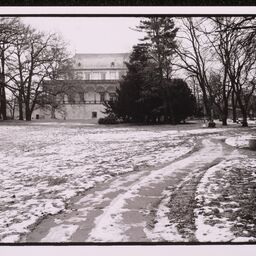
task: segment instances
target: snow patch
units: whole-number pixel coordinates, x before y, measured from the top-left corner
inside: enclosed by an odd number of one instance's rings
[[[249,139],[251,138],[251,135],[241,135],[243,136],[231,137],[227,138],[225,141],[225,143],[229,145],[234,147],[243,148],[248,147],[249,143]]]
[[[31,125],[0,125],[0,159],[0,241],[12,236],[29,232],[29,227],[39,219],[49,214],[55,214],[65,209],[65,203],[77,194],[95,186],[96,183],[104,182],[114,176],[123,173],[166,164],[187,153],[192,149],[195,143],[195,137],[199,134],[218,133],[220,129],[204,129],[187,131],[169,130],[156,127],[134,127],[109,129],[83,124],[65,122],[61,123],[35,123]]]
[[[76,231],[77,230],[79,226],[77,225],[71,225],[64,224],[57,226],[50,229],[49,233],[40,241],[42,242],[67,242]]]

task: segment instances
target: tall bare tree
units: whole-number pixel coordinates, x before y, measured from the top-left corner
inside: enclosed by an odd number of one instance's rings
[[[177,47],[176,52],[179,58],[175,64],[177,66],[182,69],[187,71],[188,75],[196,79],[200,88],[202,92],[203,101],[206,114],[210,120],[212,117],[212,105],[211,98],[208,91],[209,85],[208,77],[210,57],[209,54],[209,50],[205,43],[206,39],[205,35],[201,32],[199,28],[204,21],[200,18],[187,17],[180,19],[181,24],[180,33],[181,34],[176,37],[180,39]]]
[[[211,83],[208,89],[211,96],[213,102],[217,107],[221,114],[222,124],[227,126],[228,111],[229,103],[229,99],[232,91],[232,87],[230,82],[228,73],[230,65],[231,52],[234,46],[234,35],[230,29],[225,29],[233,22],[231,17],[210,17],[205,20],[209,23],[209,27],[205,26],[202,30],[208,40],[208,45],[209,49],[212,49],[212,57],[216,63],[216,66],[220,66],[215,73],[215,78],[219,77],[215,83],[216,84]],[[214,89],[218,89],[219,93],[217,98],[214,92]]]
[[[228,29],[233,36],[233,46],[231,50],[228,65],[228,75],[240,109],[243,117],[242,126],[248,126],[247,118],[248,114],[248,109],[251,98],[255,90],[256,82],[256,40],[255,38],[256,34],[256,30],[252,25],[252,28],[249,28],[251,24],[251,20],[244,19],[243,17],[234,17],[231,23],[229,23]],[[240,26],[247,27],[247,29],[237,29],[237,23]]]
[[[56,34],[46,34],[37,31],[28,26],[22,25],[19,36],[17,36],[15,42],[14,42],[12,58],[11,57],[8,64],[9,72],[9,77],[10,83],[9,87],[19,100],[20,114],[20,119],[22,119],[23,111],[23,104],[25,108],[25,119],[30,122],[32,113],[37,103],[38,98],[43,92],[43,84],[45,80],[56,79],[59,74],[58,71],[68,59],[66,52],[65,44],[63,42]]]
[[[190,75],[196,77],[201,89],[207,114],[211,116],[210,110],[214,104],[222,115],[222,122],[225,126],[227,122],[230,95],[232,95],[233,108],[237,102],[243,116],[243,126],[247,126],[247,119],[248,105],[255,89],[255,35],[256,31],[255,26],[255,20],[251,17],[211,17],[207,18],[182,18],[182,27],[185,28],[181,37],[182,43],[177,50],[180,60],[179,66],[187,70]]]
[[[228,101],[231,90],[233,90],[232,93],[233,120],[236,119],[236,102],[237,102],[243,116],[242,126],[247,126],[247,112],[250,99],[255,89],[254,80],[255,82],[255,39],[254,39],[256,31],[255,22],[255,18],[249,17],[216,17],[211,19],[213,23],[212,39],[211,43],[214,48],[219,60],[222,65],[222,69],[223,79],[222,83],[223,97],[223,118],[227,117],[228,109]],[[229,81],[232,87],[226,86]]]
[[[12,42],[17,33],[18,26],[19,22],[19,18],[13,18],[4,17],[0,18],[0,118],[4,119],[5,121],[7,118],[7,110],[6,89],[6,62],[9,56],[10,52],[8,51],[11,46],[12,46]]]

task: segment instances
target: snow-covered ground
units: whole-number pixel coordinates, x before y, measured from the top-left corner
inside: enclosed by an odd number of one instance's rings
[[[195,234],[198,241],[205,242],[255,242],[256,240],[255,234],[256,228],[255,223],[256,219],[255,212],[255,197],[256,175],[256,159],[241,155],[239,160],[236,155],[234,158],[227,161],[223,161],[209,169],[203,177],[200,182],[196,192],[196,196],[197,206],[194,211],[195,217],[195,222],[197,230]]]
[[[103,182],[119,174],[134,171],[140,171],[149,167],[158,168],[169,163],[192,150],[196,139],[204,134],[212,134],[226,131],[226,128],[211,129],[205,128],[197,129],[189,128],[183,129],[178,126],[170,128],[166,126],[155,126],[107,127],[87,124],[57,123],[32,123],[28,125],[0,125],[0,131],[0,242],[14,242],[19,241],[20,235],[29,232],[29,227],[48,214],[55,214],[64,209],[69,199],[81,192],[93,187],[99,182]],[[208,207],[200,198],[200,192],[208,187],[210,180],[207,175],[198,189],[198,208],[204,211]],[[63,225],[59,228],[68,236],[77,229],[77,225],[67,226]],[[207,219],[201,219],[197,218],[198,222],[207,224]],[[199,216],[196,208],[195,215]]]
[[[151,127],[146,129],[142,127],[120,128],[102,128],[98,126],[60,125],[51,123],[47,125],[43,124],[33,125],[0,125],[0,132],[0,212],[0,242],[17,242],[21,234],[28,232],[28,228],[46,214],[54,214],[64,209],[68,199],[87,189],[92,187],[98,182],[102,182],[118,174],[133,171],[138,171],[149,166],[157,167],[167,163],[190,151],[194,144],[194,138],[191,134],[199,132],[195,130],[182,132],[175,130],[162,129]],[[208,134],[211,130],[204,130]]]
[[[231,136],[225,139],[225,143],[233,147],[242,148],[249,148],[249,143],[250,139],[256,139],[256,133],[254,129],[253,130],[241,132],[240,133],[235,135],[236,136]]]
[[[225,140],[226,143],[231,146],[240,148],[244,148],[248,147],[249,143],[249,139],[252,138],[252,135],[248,134],[239,136],[231,137],[230,137]]]

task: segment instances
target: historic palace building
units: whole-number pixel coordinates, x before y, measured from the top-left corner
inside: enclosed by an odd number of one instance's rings
[[[57,100],[57,104],[54,106],[46,108],[39,108],[34,111],[32,117],[34,119],[52,118],[65,119],[83,119],[100,118],[105,116],[103,112],[105,108],[104,107],[103,102],[114,98],[116,89],[119,85],[120,80],[126,73],[126,67],[125,62],[129,61],[129,53],[121,53],[117,54],[76,54],[73,59],[73,66],[74,78],[75,79],[55,82],[56,89],[62,86],[66,86],[64,92],[56,95]]]

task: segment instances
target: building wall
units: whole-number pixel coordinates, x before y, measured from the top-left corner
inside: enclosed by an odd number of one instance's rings
[[[84,119],[88,119],[97,118],[95,119],[101,118],[105,116],[106,115],[102,113],[105,109],[105,107],[101,104],[65,104],[59,109],[55,111],[55,116],[56,118],[61,120]],[[37,109],[33,112],[32,117],[32,119],[51,119],[51,114],[50,107],[47,109]],[[96,116],[93,116],[93,112],[96,113]]]
[[[66,119],[82,119],[101,118],[105,116],[102,112],[103,110],[104,112],[105,108],[103,105],[104,104],[75,104],[77,105],[66,104],[65,107],[66,115]],[[93,117],[93,112],[97,113],[95,114],[97,115]]]
[[[106,115],[102,113],[105,109],[103,102],[107,100],[113,100],[115,97],[115,90],[119,85],[119,81],[126,72],[126,67],[125,62],[128,61],[129,55],[128,53],[121,53],[119,54],[76,54],[73,59],[74,80],[66,80],[65,83],[69,85],[69,89],[67,93],[63,93],[56,96],[56,100],[61,103],[57,110],[55,112],[55,117],[58,119],[82,119],[101,118]],[[47,110],[43,109],[35,109],[31,117],[34,119],[48,119],[52,117],[51,109],[49,105]],[[59,80],[58,83],[61,88],[64,80]],[[57,86],[56,80],[55,82],[54,86]],[[51,82],[48,86],[52,86]]]

